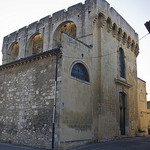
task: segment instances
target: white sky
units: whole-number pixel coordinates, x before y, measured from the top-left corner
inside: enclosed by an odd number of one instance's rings
[[[3,37],[17,30],[34,22],[35,21],[39,20],[44,17],[62,9],[67,9],[67,7],[72,6],[72,5],[80,2],[84,3],[84,0],[1,0],[0,3],[0,46],[1,50],[2,48]],[[139,35],[139,39],[148,33],[148,32],[144,25],[145,22],[150,20],[150,0],[107,0],[107,1],[110,5],[112,7],[124,18]],[[150,72],[149,66],[150,64],[150,35],[149,35],[139,41],[140,47],[140,51],[139,55],[137,59],[138,71],[138,77],[146,81],[147,85],[147,94],[148,92],[147,100],[150,100],[150,76],[149,78]],[[2,61],[2,56],[0,52],[0,65]]]

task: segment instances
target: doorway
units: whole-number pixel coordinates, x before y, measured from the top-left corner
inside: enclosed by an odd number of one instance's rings
[[[121,135],[125,135],[125,97],[126,97],[124,93],[120,92],[119,95],[119,102],[120,116],[120,129]]]

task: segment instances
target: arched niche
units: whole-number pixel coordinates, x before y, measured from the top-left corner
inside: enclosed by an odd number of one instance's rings
[[[122,41],[123,39],[123,43],[124,45],[127,41],[127,35],[125,31],[123,34],[123,38]]]
[[[135,46],[135,51],[139,51],[139,45],[137,43]]]
[[[133,51],[135,48],[135,41],[133,39],[131,45],[131,50]]]
[[[57,48],[61,46],[61,38],[62,32],[64,32],[73,37],[76,37],[76,33],[77,29],[75,23],[71,21],[67,21],[62,23],[56,28],[56,29],[54,33],[53,40],[53,48]]]
[[[15,61],[18,60],[19,48],[19,43],[18,42],[14,42],[13,45],[12,43],[9,49],[8,56],[9,54],[9,62]]]
[[[139,53],[139,45],[137,43],[135,46],[135,53],[137,57]]]
[[[127,40],[127,47],[128,49],[131,45],[131,37],[129,36]]]
[[[102,27],[101,28],[105,25],[106,22],[105,15],[101,13],[98,15],[98,27]]]
[[[112,27],[112,33],[114,37],[116,36],[117,32],[117,25],[114,23]]]
[[[120,41],[122,38],[122,29],[120,27],[118,30],[118,40]]]
[[[43,52],[43,38],[41,34],[39,33],[35,33],[37,34],[32,35],[29,40],[28,43],[27,49],[26,52],[26,56],[31,55],[33,55]]]
[[[107,31],[110,32],[112,28],[112,22],[110,18],[108,17],[106,22],[107,26]]]

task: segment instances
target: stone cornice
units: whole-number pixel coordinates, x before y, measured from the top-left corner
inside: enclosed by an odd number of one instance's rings
[[[0,66],[0,70],[4,70],[18,66],[26,64],[34,61],[42,59],[53,56],[61,54],[59,55],[63,54],[62,53],[60,49],[61,48],[57,48],[55,49],[49,50],[38,54],[23,58],[16,61],[14,61],[10,63],[4,64]]]
[[[120,41],[124,44],[122,45],[126,45],[126,47],[132,51],[135,55],[137,57],[139,53],[139,46],[138,39],[137,39],[132,35],[129,34],[131,33],[125,33],[127,32],[123,30],[123,28],[118,25],[117,24],[117,23],[112,21],[111,17],[105,15],[107,14],[101,12],[97,15],[95,15],[95,17],[93,21],[93,24],[97,23],[97,24],[99,28],[103,28],[105,25],[108,33],[112,33],[112,36],[118,40],[120,43]]]
[[[116,84],[119,84],[124,86],[128,88],[131,88],[133,86],[131,84],[127,83],[127,82],[120,79],[115,79],[117,78],[114,79]]]

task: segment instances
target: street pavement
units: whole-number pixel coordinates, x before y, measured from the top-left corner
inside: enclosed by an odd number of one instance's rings
[[[71,150],[150,150],[150,136],[146,137],[140,137],[128,138],[124,138],[117,140],[107,142],[99,143],[92,144],[86,145],[73,149]]]
[[[106,142],[96,143],[84,145],[76,148],[70,149],[71,150],[150,150],[150,136],[146,136],[148,137],[138,137],[128,138],[124,138],[117,140]],[[0,150],[46,150],[44,149],[33,148],[27,147],[15,146],[13,145],[0,143]]]
[[[0,150],[44,150],[46,149],[33,148],[29,147],[17,146],[9,144],[0,143]]]

